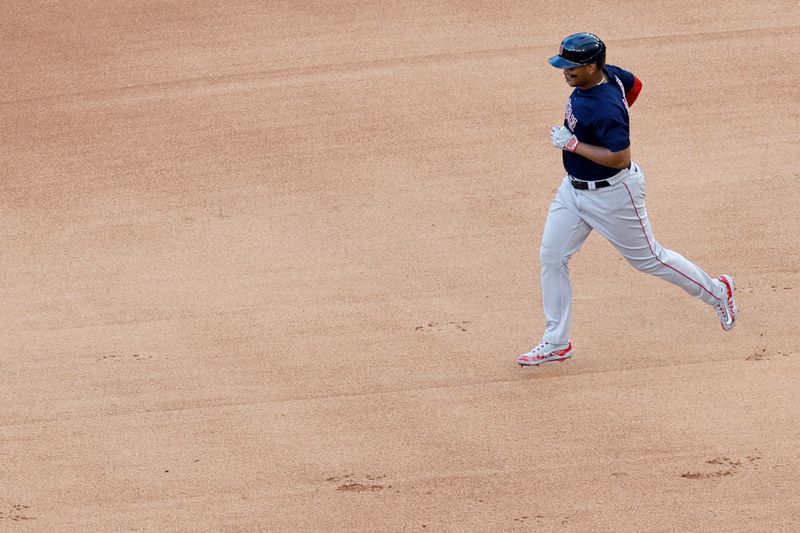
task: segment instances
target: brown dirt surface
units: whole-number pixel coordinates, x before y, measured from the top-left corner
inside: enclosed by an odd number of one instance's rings
[[[210,531],[800,531],[800,349],[798,345],[800,224],[797,132],[800,8],[795,0],[562,3],[529,2],[247,1],[3,1],[0,9],[0,117],[2,121],[0,406],[0,531]],[[543,327],[538,280],[538,245],[546,212],[564,170],[549,140],[549,127],[561,121],[569,89],[547,61],[564,35],[589,29],[604,37],[611,62],[637,73],[645,87],[632,111],[633,155],[648,177],[648,207],[658,239],[716,275],[727,271],[737,280],[740,324],[724,334],[710,309],[672,286],[634,271],[596,234],[571,263],[575,295],[572,361],[530,369],[517,368],[513,359],[538,341]]]

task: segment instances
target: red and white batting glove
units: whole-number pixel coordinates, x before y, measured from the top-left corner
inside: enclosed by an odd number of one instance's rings
[[[557,148],[569,151],[570,152],[574,152],[579,143],[577,137],[565,126],[554,126],[551,130],[551,136],[552,144]]]

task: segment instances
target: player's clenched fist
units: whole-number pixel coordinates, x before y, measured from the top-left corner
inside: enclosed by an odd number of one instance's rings
[[[557,148],[569,151],[573,153],[579,143],[577,138],[567,127],[562,125],[563,126],[554,126],[551,130],[551,136],[552,144]]]

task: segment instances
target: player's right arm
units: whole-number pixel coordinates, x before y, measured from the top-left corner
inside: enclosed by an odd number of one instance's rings
[[[582,141],[565,126],[555,127],[551,130],[551,139],[554,146],[581,156],[605,167],[620,169],[626,168],[630,164],[631,156],[629,129],[627,119],[627,111],[619,104],[616,115],[604,116],[595,125],[593,129],[597,132],[597,138],[603,140],[605,146],[592,144]]]
[[[631,161],[631,150],[630,146],[620,151],[614,152],[605,147],[593,145],[581,142],[578,142],[573,152],[596,163],[610,168],[621,169],[627,168]]]

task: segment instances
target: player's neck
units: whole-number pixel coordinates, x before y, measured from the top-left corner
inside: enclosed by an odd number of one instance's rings
[[[580,90],[587,91],[604,83],[606,80],[605,75],[601,69],[597,74],[590,79],[584,84],[578,87]]]

